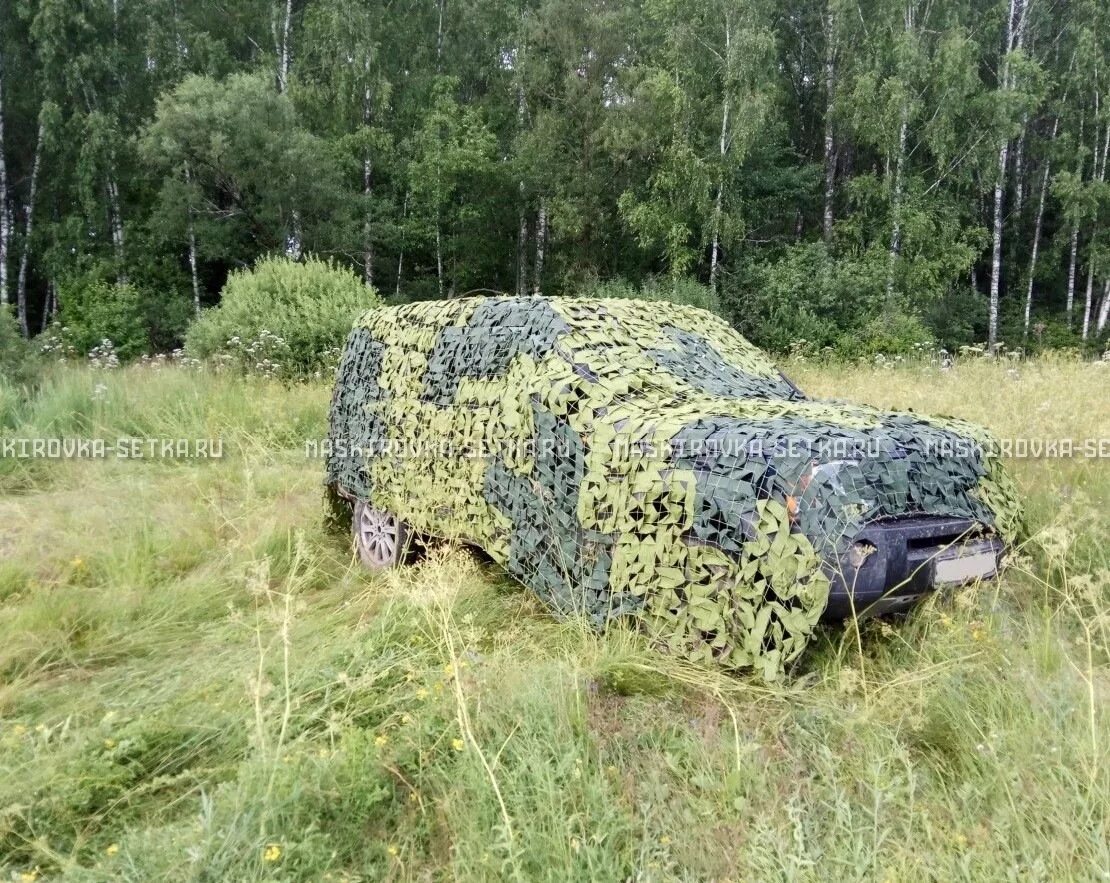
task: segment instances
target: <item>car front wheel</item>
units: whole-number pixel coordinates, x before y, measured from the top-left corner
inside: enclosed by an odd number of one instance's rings
[[[362,500],[355,503],[353,515],[354,544],[363,565],[372,570],[381,570],[396,566],[402,562],[406,551],[408,536],[406,525],[391,512],[375,508]]]

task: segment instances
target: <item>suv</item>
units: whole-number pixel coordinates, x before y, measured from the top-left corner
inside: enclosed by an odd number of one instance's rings
[[[802,651],[819,621],[904,610],[937,587],[993,577],[1020,520],[1016,496],[985,429],[962,421],[808,399],[764,355],[717,316],[695,307],[620,299],[476,297],[374,309],[359,319],[346,344],[331,405],[327,478],[332,504],[352,522],[357,554],[372,569],[399,564],[413,535],[455,538],[478,546],[560,612],[586,615],[598,626],[618,617],[635,617],[654,639],[674,652],[732,667],[756,667],[772,678]]]

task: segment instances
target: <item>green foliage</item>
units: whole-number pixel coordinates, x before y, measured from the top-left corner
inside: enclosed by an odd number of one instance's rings
[[[131,283],[106,281],[98,271],[71,276],[60,284],[59,296],[62,307],[58,319],[62,329],[63,341],[74,348],[79,355],[86,355],[109,341],[120,360],[129,360],[150,350],[150,338],[147,322],[148,294]]]
[[[0,308],[0,377],[9,387],[27,384],[35,378],[39,367],[39,361],[34,354],[32,348],[20,335],[17,323],[12,313],[7,308]]]
[[[932,346],[934,342],[930,332],[919,318],[902,312],[883,312],[866,322],[859,330],[841,336],[837,342],[837,350],[845,356],[904,355],[918,353]]]
[[[186,349],[197,358],[224,358],[244,368],[287,377],[307,377],[332,366],[356,316],[380,303],[378,295],[350,271],[332,262],[311,257],[300,263],[279,256],[261,259],[253,269],[233,272],[223,290],[220,305],[207,311],[188,329]]]

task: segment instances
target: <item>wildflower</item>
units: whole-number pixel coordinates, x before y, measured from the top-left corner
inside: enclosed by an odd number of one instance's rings
[[[421,687],[416,690],[416,697],[422,700],[428,697],[428,689]]]
[[[105,749],[110,750],[114,748],[117,744],[115,740],[110,738],[106,738],[103,743]]]
[[[74,570],[82,570],[86,567],[85,563],[81,557],[76,557],[71,561],[71,565]]]
[[[26,726],[22,724],[16,724],[13,728],[13,733],[18,737],[25,735],[28,731]]]
[[[399,848],[394,844],[389,844],[387,847],[388,854],[392,857],[397,857],[399,853]]]
[[[410,803],[417,803],[419,798],[417,792],[410,790],[408,798]]]
[[[118,853],[120,848],[118,843],[112,843],[107,847],[105,851],[108,856],[113,856]]]
[[[39,877],[40,872],[37,866],[32,871],[26,872],[21,872],[19,877],[20,883],[34,883]]]
[[[454,738],[452,741],[452,747],[455,751],[460,752],[464,750],[465,744],[463,740],[459,738]]]
[[[281,858],[282,852],[281,846],[275,843],[269,843],[265,848],[263,855],[264,862],[271,863],[277,862]]]
[[[668,846],[671,841],[670,837],[668,835],[664,835],[659,838],[660,844],[664,846]]]
[[[380,748],[384,746],[388,743],[389,739],[388,735],[382,734],[377,735],[374,741],[376,746]]]

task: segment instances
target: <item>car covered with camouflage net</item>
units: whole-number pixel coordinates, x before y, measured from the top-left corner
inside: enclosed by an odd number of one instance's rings
[[[411,535],[447,536],[477,545],[560,613],[584,615],[597,625],[632,617],[658,644],[672,652],[774,677],[803,650],[820,620],[905,608],[936,587],[992,576],[1019,522],[1017,499],[986,431],[971,423],[807,398],[757,349],[717,316],[689,306],[618,299],[475,297],[374,309],[355,323],[341,360],[331,407],[327,480],[334,509],[352,520],[358,554],[372,568],[399,563]]]

